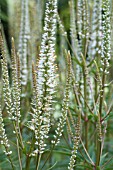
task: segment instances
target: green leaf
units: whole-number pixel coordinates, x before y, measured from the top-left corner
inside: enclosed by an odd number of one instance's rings
[[[108,154],[109,153],[105,153],[105,154],[101,156],[100,161],[100,165],[104,165],[103,164],[105,161],[106,157]]]
[[[53,166],[46,170],[50,170],[56,166],[57,162],[53,165]]]

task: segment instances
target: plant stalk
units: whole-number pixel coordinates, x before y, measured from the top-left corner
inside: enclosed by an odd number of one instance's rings
[[[38,153],[37,157],[36,170],[39,170],[39,167],[42,154]]]

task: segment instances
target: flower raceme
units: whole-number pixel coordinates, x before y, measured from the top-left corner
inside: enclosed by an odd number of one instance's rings
[[[5,130],[2,116],[1,103],[0,105],[0,143],[2,146],[3,144],[5,149],[4,152],[7,156],[11,154],[13,152],[10,150],[10,146]]]
[[[38,148],[34,151],[32,155],[36,155],[37,153],[41,153],[43,152],[46,145],[44,141],[46,137],[47,139],[50,128],[50,119],[51,111],[53,111],[52,105],[54,101],[53,102],[53,98],[55,91],[55,90],[57,83],[56,81],[57,77],[56,70],[57,66],[55,64],[55,44],[56,39],[55,37],[56,31],[56,27],[57,7],[57,0],[49,0],[46,4],[45,16],[44,25],[44,31],[42,37],[41,47],[39,56],[36,68],[37,68],[36,73],[34,70],[34,65],[32,69],[33,75],[33,86],[35,93],[36,100],[34,108],[35,108],[33,116],[30,127],[34,127],[35,133],[35,137],[36,141],[35,143]],[[35,122],[32,120],[38,120]]]
[[[22,10],[21,17],[20,33],[19,38],[19,44],[18,51],[20,56],[21,66],[21,84],[25,86],[27,83],[28,76],[27,63],[27,56],[28,46],[27,48],[28,44],[28,40],[30,39],[30,30],[29,15],[29,11],[28,4],[29,0],[22,0],[21,9]]]

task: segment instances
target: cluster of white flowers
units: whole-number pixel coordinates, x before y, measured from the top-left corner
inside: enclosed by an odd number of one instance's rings
[[[60,142],[60,138],[62,135],[63,129],[66,123],[67,114],[68,110],[69,100],[69,91],[70,87],[68,86],[67,85],[66,89],[63,102],[62,110],[62,114],[60,118],[58,123],[57,128],[55,131],[56,134],[54,136],[54,140],[51,141],[52,143],[56,145]],[[69,79],[68,81],[70,81]]]
[[[12,62],[12,101],[13,105],[12,109],[13,113],[13,119],[14,121],[19,123],[20,121],[20,116],[21,118],[20,111],[20,95],[21,89],[19,88],[20,84],[18,83],[20,83],[18,77],[19,79],[18,74],[18,64],[20,64],[16,62],[18,62],[17,60],[15,48],[14,41],[13,37],[12,39],[12,48],[11,52]]]
[[[82,36],[84,40],[85,37],[86,41],[86,44],[89,38],[89,15],[88,2],[85,0],[83,0],[82,4],[83,2],[82,6],[83,4],[83,31]]]
[[[20,29],[19,44],[18,50],[20,55],[21,67],[21,75],[22,73],[21,77],[22,79],[21,83],[22,85],[26,85],[27,81],[27,77],[28,73],[27,68],[27,55],[28,47],[27,49],[28,43],[29,38],[30,40],[30,28],[29,19],[29,15],[28,0],[22,0],[21,13],[21,24]]]
[[[34,80],[34,88],[37,94],[35,94],[36,96],[35,108],[32,121],[31,122],[31,127],[34,129],[36,142],[35,143],[37,149],[32,153],[32,156],[35,156],[38,152],[42,154],[44,150],[46,145],[44,139],[48,138],[48,134],[50,129],[50,123],[51,111],[53,110],[52,105],[54,101],[53,100],[53,96],[55,92],[56,84],[57,86],[56,77],[57,79],[55,60],[55,42],[56,38],[55,37],[56,31],[57,11],[57,0],[49,0],[46,4],[45,16],[44,27],[44,32],[42,36],[41,48],[40,51],[38,64],[37,68],[38,70],[36,73],[36,83],[35,80],[35,75],[33,72]]]
[[[4,48],[4,44],[3,39],[1,33],[0,35],[0,46],[2,54],[1,65],[2,63],[2,75],[3,79],[2,77],[3,83],[3,89],[4,99],[6,106],[6,108],[10,118],[12,118],[12,103],[11,94],[11,90],[9,84],[9,79],[7,65],[6,52]]]
[[[67,32],[65,30],[64,25],[63,25],[59,15],[57,13],[57,16],[59,27],[61,34],[65,37],[67,37]]]
[[[75,163],[76,159],[77,149],[78,151],[78,144],[80,143],[76,142],[75,142],[72,153],[72,157],[71,155],[69,166],[68,169],[70,170],[74,170]]]
[[[85,50],[86,46],[85,48],[86,44],[88,43],[89,35],[89,14],[88,5],[87,1],[83,0],[78,0],[77,7],[78,8],[77,11],[78,9],[77,14],[77,26],[79,38],[79,46],[80,50],[83,54],[84,55],[85,55],[86,49]]]
[[[102,0],[95,0],[94,3],[92,18],[91,31],[91,40],[90,40],[88,52],[90,60],[91,60],[96,57],[99,57],[101,53],[101,49],[102,37],[102,22],[101,24],[102,20]]]
[[[77,3],[77,9],[76,7],[77,13],[77,24],[76,28],[77,26],[78,42],[78,59],[81,63],[82,61],[81,52],[86,58],[85,54],[86,56],[86,46],[88,39],[89,35],[89,31],[88,27],[89,27],[88,23],[89,23],[88,13],[88,9],[87,5],[88,5],[86,1],[78,0]],[[80,65],[76,64],[76,68],[75,75],[76,83],[79,83],[81,92],[82,92],[83,95],[84,91],[83,80],[82,67]],[[84,102],[82,97],[81,99],[79,99],[83,102],[82,103]]]
[[[3,91],[4,101],[6,105],[6,109],[8,114],[9,114],[9,116],[8,118],[13,121],[12,122],[14,126],[14,130],[13,132],[20,135],[20,131],[19,127],[20,117],[20,88],[18,80],[19,80],[18,73],[19,70],[17,68],[18,66],[16,64],[16,55],[14,45],[14,41],[12,38],[12,78],[13,82],[12,89],[11,88],[9,82],[8,70],[7,63],[6,55],[4,47],[4,43],[1,34],[0,36],[0,41],[2,52],[2,57],[1,61],[2,65],[2,69]],[[2,135],[4,134],[4,139],[7,145],[7,138],[5,134],[5,130],[3,133],[3,128],[2,131]],[[5,152],[7,155],[11,153],[6,150],[6,152]],[[3,139],[2,142],[3,144]],[[2,119],[1,120],[2,122]]]
[[[77,31],[75,17],[76,19],[75,10],[75,5],[73,0],[71,0],[70,3],[71,3],[70,6],[70,24],[71,38],[72,47],[74,52],[77,56],[78,58],[78,50],[79,52],[78,46]]]
[[[109,66],[109,62],[111,54],[111,31],[110,16],[110,4],[109,0],[103,0],[103,11],[102,26],[102,35],[103,33],[102,40],[102,53],[101,60],[102,68],[100,69],[103,73],[104,71],[104,74],[108,74],[109,72],[108,70]]]
[[[76,135],[74,139],[73,138],[74,141],[72,153],[72,157],[71,155],[69,166],[68,169],[70,170],[74,170],[74,169],[76,158],[77,153],[80,139],[80,131],[81,119],[79,114],[78,119],[78,121],[76,127],[76,134],[74,135]]]
[[[69,95],[71,83],[71,57],[69,52],[68,54],[68,58],[69,56],[68,61],[68,72],[66,86],[64,96],[62,108],[62,113],[58,123],[57,128],[55,131],[54,140],[50,141],[54,144],[52,145],[56,145],[60,142],[60,138],[62,135],[63,129],[66,123],[68,109],[69,101]]]
[[[46,5],[45,17],[44,32],[42,36],[42,40],[40,54],[40,58],[38,68],[38,77],[37,82],[38,80],[38,86],[40,95],[45,96],[42,94],[46,93],[44,91],[44,84],[46,83],[47,88],[46,90],[52,95],[54,92],[54,88],[56,85],[55,79],[56,80],[55,74],[56,68],[54,63],[55,61],[55,42],[56,24],[57,6],[57,1],[55,0],[50,0]]]
[[[77,3],[77,9],[78,7],[77,16],[77,27],[80,40],[81,40],[82,36],[82,22],[83,24],[82,17],[82,0],[78,0]]]
[[[4,152],[6,156],[8,156],[12,154],[12,151],[10,149],[10,144],[9,144],[7,136],[5,130],[2,116],[1,105],[0,106],[0,144],[4,146],[5,148]]]

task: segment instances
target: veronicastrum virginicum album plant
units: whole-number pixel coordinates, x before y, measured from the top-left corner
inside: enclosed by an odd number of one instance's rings
[[[12,37],[11,44],[11,73],[9,73],[5,41],[3,30],[1,28],[0,39],[1,60],[2,76],[2,80],[0,92],[1,96],[0,107],[0,146],[4,153],[3,159],[1,158],[0,168],[4,169],[23,169],[27,170],[31,169],[42,170],[52,169],[56,170],[60,169],[79,170],[89,169],[96,170],[112,168],[112,156],[113,152],[108,150],[107,145],[112,146],[112,135],[109,131],[109,126],[112,122],[112,105],[113,102],[111,93],[112,89],[112,81],[110,81],[110,65],[112,66],[112,23],[112,15],[113,4],[111,0],[95,0],[94,2],[89,0],[69,0],[70,22],[70,34],[67,33],[58,10],[58,4],[57,0],[47,0],[44,5],[41,0],[31,2],[27,0],[19,0],[17,4],[20,5],[21,16],[18,22],[19,28],[19,34],[14,34],[16,41]],[[40,42],[39,47],[35,49],[34,44],[38,44],[33,36],[36,29],[38,33],[36,35]],[[44,9],[44,24],[42,23],[43,14],[40,8]],[[32,27],[33,19],[35,22],[33,29]],[[54,118],[57,113],[58,119]],[[33,11],[33,4],[35,7]],[[42,39],[40,34],[42,33]],[[60,40],[58,37],[60,34]],[[6,164],[4,164],[4,159]]]

